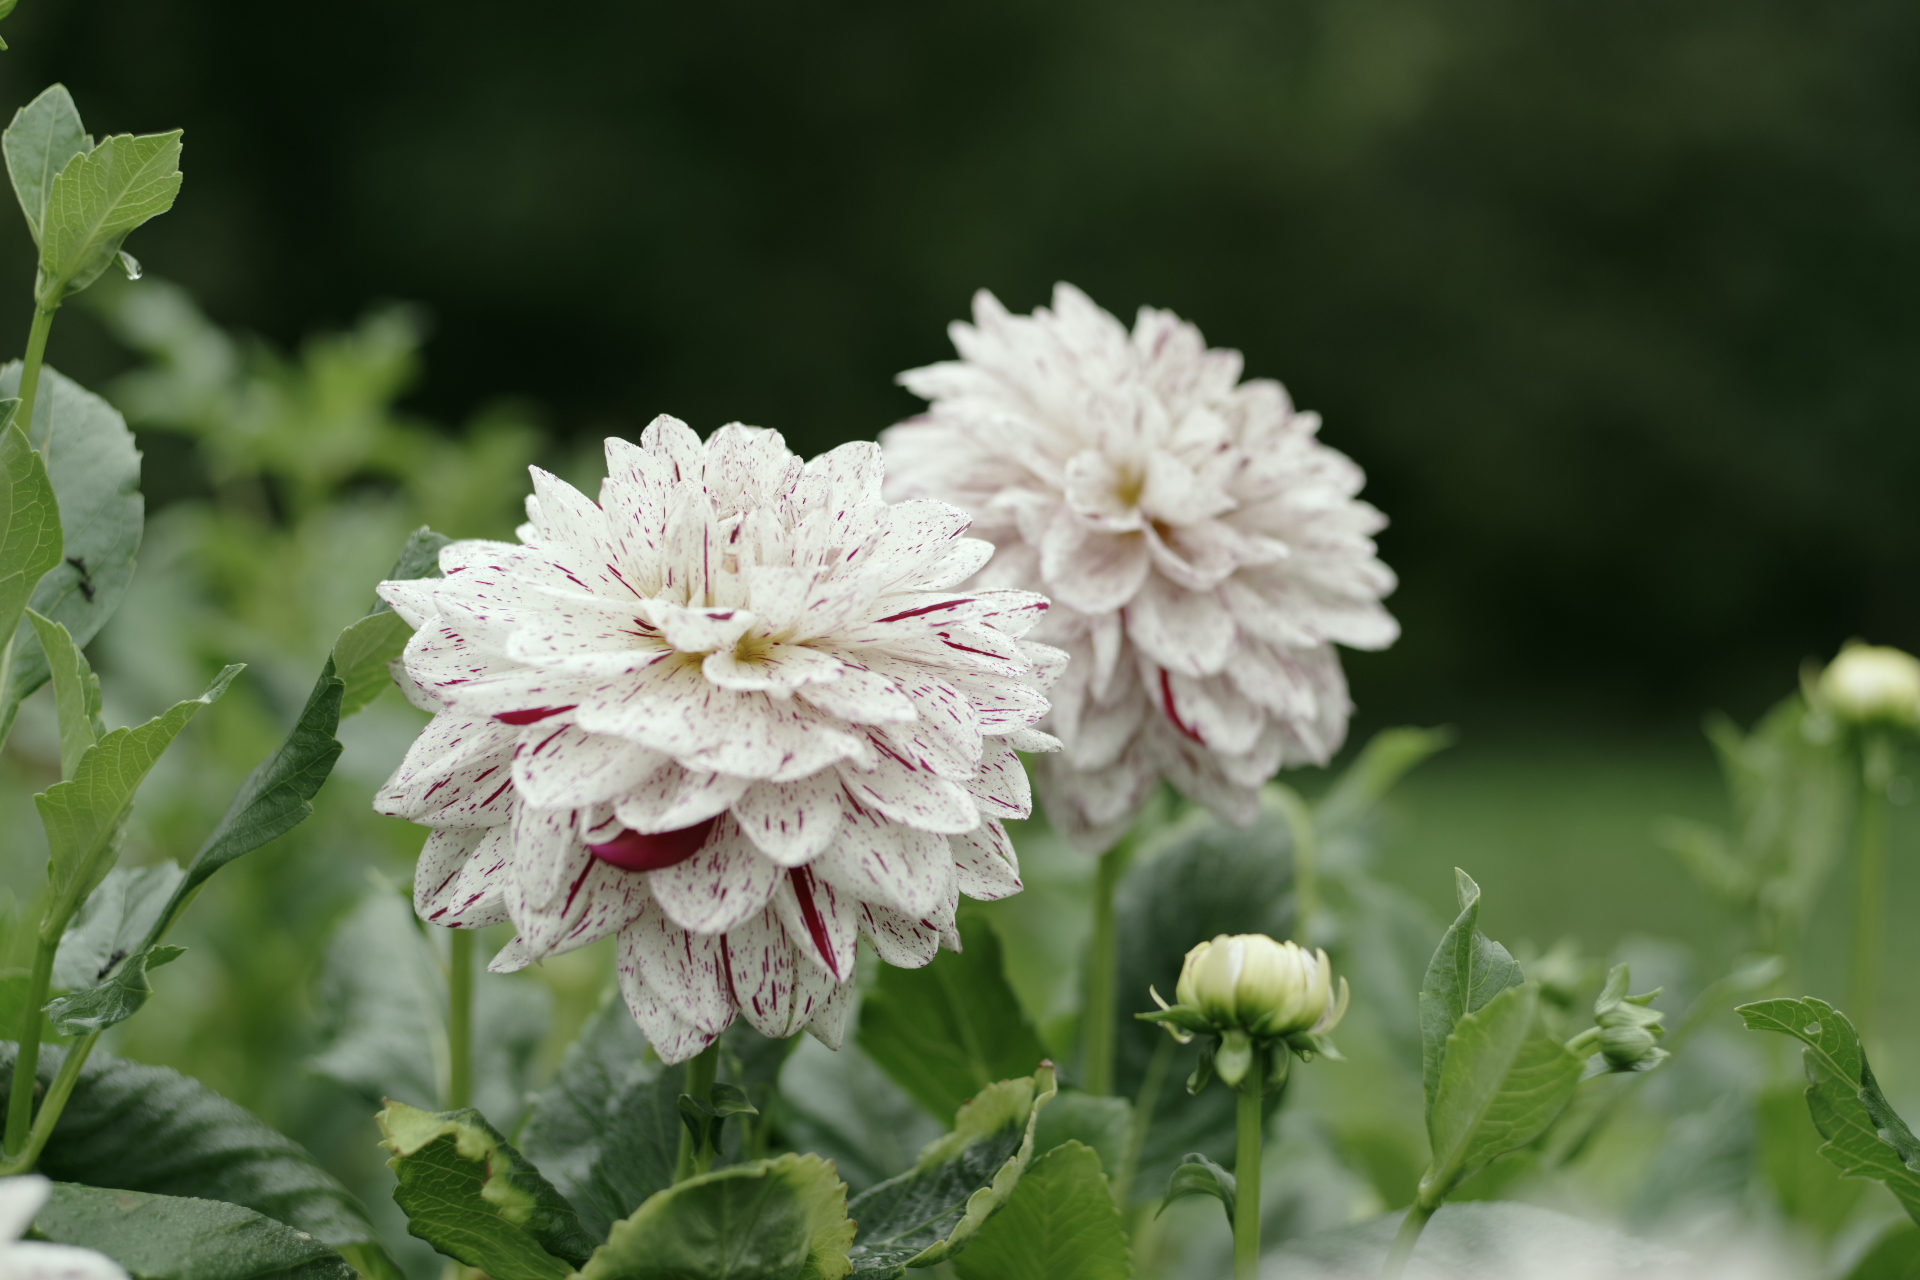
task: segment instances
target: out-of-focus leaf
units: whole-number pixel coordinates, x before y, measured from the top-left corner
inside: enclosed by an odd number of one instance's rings
[[[1520,1149],[1540,1136],[1565,1108],[1580,1081],[1584,1062],[1544,1029],[1540,1021],[1538,986],[1524,984],[1505,988],[1479,1008],[1460,1017],[1447,1039],[1439,1086],[1428,1112],[1428,1129],[1433,1151],[1432,1168],[1424,1181],[1423,1195],[1442,1196],[1497,1157]]]
[[[1833,1170],[1818,1154],[1822,1137],[1809,1122],[1807,1103],[1802,1087],[1788,1085],[1768,1089],[1753,1102],[1759,1168],[1784,1219],[1831,1241],[1848,1223],[1868,1186],[1863,1179],[1835,1177]]]
[[[1104,1168],[1117,1169],[1121,1167],[1131,1135],[1133,1107],[1126,1098],[1098,1096],[1064,1087],[1045,1109],[1036,1132],[1036,1150],[1043,1154],[1068,1141],[1077,1141],[1093,1149]]]
[[[42,453],[58,506],[63,545],[56,563],[31,591],[34,610],[66,627],[76,645],[84,649],[118,607],[132,578],[144,526],[144,501],[140,493],[140,455],[122,416],[107,403],[50,367],[43,367],[32,423],[21,423],[31,444]],[[48,668],[29,627],[19,620],[11,685],[0,691],[0,737],[23,699],[48,680]],[[14,360],[0,369],[0,396],[18,396],[22,365]]]
[[[1887,1229],[1860,1260],[1847,1273],[1844,1280],[1920,1280],[1920,1227],[1910,1221],[1900,1221]]]
[[[138,868],[119,867],[111,871],[76,914],[61,941],[54,968],[54,986],[71,991],[83,990],[103,981],[119,962],[140,949],[184,875],[178,864],[169,861]]]
[[[369,615],[348,626],[339,637],[333,653],[334,670],[345,686],[340,714],[343,719],[366,707],[393,682],[387,665],[401,655],[413,631],[398,614],[388,609]]]
[[[53,180],[75,156],[93,150],[93,139],[85,132],[81,117],[66,87],[55,83],[18,111],[0,140],[11,182],[36,246],[40,245],[45,211]]]
[[[966,1252],[956,1257],[953,1266],[961,1280],[1128,1280],[1131,1274],[1131,1253],[1121,1214],[1110,1193],[1099,1155],[1079,1142],[1067,1142],[1034,1161],[1000,1213],[987,1222]]]
[[[61,743],[62,778],[73,778],[82,755],[105,733],[101,720],[102,700],[100,681],[65,627],[29,609],[28,614],[50,668],[55,689],[57,717]]]
[[[632,1216],[615,1224],[608,1239],[580,1271],[581,1280],[840,1280],[849,1273],[848,1250],[856,1228],[848,1216],[846,1189],[831,1164],[814,1155],[790,1154],[696,1177],[651,1196]]]
[[[36,299],[43,308],[51,308],[67,295],[85,289],[113,264],[128,233],[171,208],[183,180],[180,172],[181,130],[163,134],[110,136],[69,160],[50,183],[40,235],[40,277],[36,284]]]
[[[97,1250],[118,1262],[137,1280],[357,1280],[355,1271],[340,1255],[312,1236],[247,1208],[228,1202],[130,1192],[57,1182],[50,1200],[33,1222],[37,1234],[51,1241]]]
[[[399,1181],[393,1196],[408,1215],[410,1232],[443,1253],[500,1280],[561,1280],[593,1253],[597,1241],[583,1230],[571,1204],[473,1108],[438,1113],[391,1102],[377,1117]]]
[[[1454,742],[1456,734],[1450,729],[1428,729],[1401,727],[1384,730],[1373,736],[1325,796],[1313,807],[1315,826],[1323,837],[1357,822],[1373,809],[1407,772]]]
[[[810,1037],[795,1037],[799,1043],[780,1076],[778,1124],[793,1148],[814,1151],[832,1160],[855,1194],[912,1168],[920,1151],[944,1130],[854,1043],[834,1052]]]
[[[1737,1007],[1749,1029],[1778,1032],[1804,1043],[1803,1060],[1808,1079],[1806,1099],[1814,1126],[1826,1140],[1819,1153],[1848,1177],[1872,1178],[1885,1184],[1915,1221],[1920,1223],[1920,1142],[1888,1103],[1872,1073],[1855,1030],[1846,1016],[1821,1000],[1810,998],[1764,1000]]]
[[[1160,1205],[1160,1212],[1177,1200],[1190,1195],[1207,1195],[1216,1198],[1224,1208],[1230,1229],[1234,1221],[1238,1183],[1235,1176],[1219,1164],[1199,1153],[1190,1153],[1176,1168],[1168,1180],[1167,1188]]]
[[[861,1229],[850,1254],[855,1280],[897,1280],[907,1268],[931,1266],[963,1250],[992,1215],[1006,1203],[1033,1158],[1038,1117],[1057,1090],[1052,1066],[1044,1066],[1033,1077],[994,1083],[958,1111],[953,1130],[927,1147],[914,1169],[856,1196],[847,1209]]]
[[[200,710],[219,698],[241,667],[235,664],[224,669],[200,697],[183,701],[141,726],[113,730],[84,752],[73,777],[34,797],[50,842],[49,875],[56,904],[67,904],[62,913],[73,911],[106,875],[117,855],[118,839],[138,786],[169,745]]]
[[[174,1070],[123,1061],[96,1049],[89,1058],[38,1164],[39,1171],[58,1181],[132,1192],[223,1201],[249,1208],[314,1237],[328,1246],[369,1259],[362,1269],[381,1275],[393,1274],[361,1203],[297,1144],[234,1103]],[[66,1052],[55,1045],[42,1048],[38,1077],[50,1085]],[[11,1086],[16,1046],[0,1042],[0,1092]]]
[[[43,576],[61,563],[63,548],[60,509],[43,459],[14,420],[19,401],[5,401],[4,426],[0,428],[0,638],[15,637],[28,604]],[[5,704],[12,677],[7,664],[18,666],[25,658],[19,651],[32,643],[14,639],[14,650],[0,665],[0,704]],[[0,742],[12,724],[11,706],[0,712]]]
[[[1503,946],[1490,940],[1477,929],[1481,889],[1464,871],[1456,868],[1456,887],[1461,910],[1454,923],[1447,929],[1429,964],[1418,998],[1423,1047],[1423,1077],[1430,1116],[1441,1082],[1450,1037],[1459,1020],[1485,1006],[1498,995],[1524,981],[1519,966]]]
[[[964,951],[943,952],[921,970],[884,966],[876,984],[862,1002],[857,1039],[860,1047],[929,1112],[943,1118],[995,1081],[1028,1076],[1047,1054],[1004,975],[998,938],[984,919],[969,914],[959,922]]]
[[[1417,1246],[1407,1275],[1425,1280],[1489,1277],[1544,1277],[1568,1274],[1621,1275],[1691,1275],[1690,1259],[1670,1249],[1567,1215],[1511,1201],[1446,1204],[1431,1219]],[[1365,1278],[1377,1278],[1403,1215],[1396,1211],[1350,1226],[1285,1242],[1266,1256],[1270,1274]],[[1568,1265],[1569,1259],[1578,1260],[1578,1270]]]

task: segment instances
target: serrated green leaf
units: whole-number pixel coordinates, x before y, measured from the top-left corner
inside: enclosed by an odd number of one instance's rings
[[[62,777],[69,780],[73,777],[83,754],[105,733],[100,719],[102,702],[100,681],[65,627],[29,609],[28,617],[36,632],[52,675],[61,745]]]
[[[1112,1198],[1098,1154],[1078,1142],[1069,1142],[1046,1153],[1029,1168],[1003,1210],[984,1226],[970,1248],[952,1263],[961,1280],[1128,1280],[1131,1274],[1131,1253],[1121,1214]]]
[[[116,409],[49,367],[44,367],[31,423],[21,423],[30,443],[42,454],[57,503],[63,545],[55,563],[32,590],[31,607],[67,628],[75,644],[84,649],[117,609],[131,581],[144,527],[144,501],[140,493],[140,456],[130,431]],[[0,689],[0,738],[10,724],[18,703],[48,680],[48,668],[30,626],[18,617],[11,685]],[[21,364],[14,360],[0,369],[0,396],[18,396]]]
[[[392,1101],[377,1116],[398,1182],[393,1197],[408,1214],[410,1232],[449,1257],[478,1268],[496,1280],[560,1280],[588,1259],[597,1244],[582,1228],[574,1209],[540,1172],[473,1108],[435,1113]]]
[[[122,960],[145,947],[148,937],[185,873],[175,862],[167,861],[147,867],[116,867],[91,894],[70,923],[60,943],[54,966],[54,985],[68,991],[85,990],[103,981]]]
[[[1585,1063],[1540,1025],[1538,985],[1525,984],[1504,989],[1479,1008],[1461,1017],[1448,1037],[1438,1090],[1427,1115],[1433,1154],[1432,1168],[1422,1185],[1424,1198],[1442,1196],[1491,1161],[1536,1140],[1567,1105],[1579,1083]]]
[[[42,456],[13,418],[19,401],[6,401],[6,425],[0,429],[0,644],[15,636],[40,579],[62,562],[63,546],[60,509]],[[15,639],[11,653],[0,660],[0,673],[12,677],[11,667],[20,665],[30,644]],[[0,742],[12,722],[11,708],[0,719]],[[5,698],[7,681],[0,681],[0,700]]]
[[[1463,870],[1455,869],[1460,914],[1443,936],[1430,961],[1418,996],[1423,1050],[1423,1079],[1430,1116],[1442,1078],[1449,1038],[1460,1019],[1480,1009],[1506,990],[1518,985],[1524,980],[1518,965],[1504,947],[1488,939],[1477,927],[1481,896],[1479,887]]]
[[[11,182],[37,247],[41,242],[44,217],[52,182],[74,156],[91,151],[94,144],[66,87],[55,83],[18,111],[0,140]]]
[[[241,667],[235,664],[224,669],[200,697],[183,701],[141,726],[113,730],[84,752],[73,776],[34,797],[49,841],[49,878],[61,916],[71,912],[102,881],[117,855],[118,838],[138,787],[164,751],[199,711],[219,698]]]
[[[36,285],[36,299],[44,309],[53,307],[69,294],[85,289],[114,262],[128,233],[171,208],[180,187],[181,130],[162,134],[109,136],[91,150],[74,156],[50,183],[40,238],[40,277]]]
[[[1223,1205],[1230,1229],[1234,1222],[1238,1182],[1233,1174],[1217,1163],[1199,1153],[1190,1153],[1175,1169],[1168,1179],[1166,1191],[1161,1201],[1159,1212],[1177,1200],[1190,1195],[1210,1195]]]
[[[385,1275],[393,1275],[363,1206],[300,1146],[231,1101],[172,1069],[128,1062],[96,1049],[89,1057],[38,1165],[39,1171],[58,1181],[124,1191],[222,1201],[243,1206],[312,1236],[332,1248],[362,1252]],[[66,1053],[59,1046],[44,1046],[39,1061],[39,1080],[50,1085]],[[16,1046],[0,1042],[0,1094],[11,1086]]]
[[[1810,998],[1764,1000],[1737,1007],[1748,1028],[1786,1034],[1804,1043],[1803,1060],[1808,1080],[1806,1100],[1815,1127],[1826,1140],[1819,1153],[1849,1177],[1871,1178],[1885,1184],[1913,1219],[1920,1223],[1920,1142],[1892,1108],[1878,1086],[1850,1020],[1827,1003]]]
[[[928,1145],[913,1170],[867,1190],[851,1202],[848,1211],[861,1228],[850,1255],[855,1280],[897,1280],[908,1267],[931,1266],[961,1251],[1010,1196],[1033,1158],[1039,1116],[1058,1088],[1052,1065],[1045,1065],[1032,1078],[996,1082],[958,1110],[952,1132]]]
[[[963,951],[941,951],[932,963],[919,970],[885,966],[862,1004],[857,1039],[861,1048],[930,1113],[943,1119],[992,1082],[1030,1075],[1047,1053],[1005,978],[999,941],[988,921],[970,914],[959,922]]]
[[[790,1154],[696,1177],[653,1195],[630,1217],[614,1224],[608,1239],[580,1271],[581,1280],[839,1280],[849,1274],[848,1250],[856,1228],[848,1216],[846,1189],[829,1163],[813,1155]]]
[[[348,626],[337,640],[333,653],[334,670],[344,685],[341,713],[343,719],[361,710],[393,683],[388,664],[400,656],[413,632],[399,615],[390,610],[371,614]]]
[[[240,1205],[216,1201],[139,1193],[58,1182],[48,1203],[35,1220],[36,1233],[51,1241],[97,1250],[116,1260],[136,1280],[355,1280],[356,1273],[341,1256],[314,1237]]]

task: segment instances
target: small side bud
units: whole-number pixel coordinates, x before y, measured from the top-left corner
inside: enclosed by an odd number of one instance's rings
[[[1610,971],[1606,986],[1594,1006],[1599,1049],[1611,1069],[1617,1072],[1650,1070],[1669,1055],[1656,1044],[1664,1034],[1664,1014],[1647,1006],[1661,993],[1659,989],[1639,995],[1627,995],[1630,973],[1627,964],[1619,964]]]

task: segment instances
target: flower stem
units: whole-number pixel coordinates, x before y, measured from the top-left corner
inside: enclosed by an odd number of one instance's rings
[[[1270,790],[1278,801],[1292,837],[1292,873],[1295,901],[1294,936],[1302,946],[1312,946],[1311,930],[1320,906],[1317,879],[1317,838],[1311,810],[1297,792],[1283,784],[1273,784]]]
[[[1887,796],[1894,765],[1892,746],[1882,734],[1870,734],[1861,745],[1861,798],[1856,832],[1858,875],[1849,1013],[1864,1043],[1874,1019],[1876,974],[1881,956],[1886,882],[1885,832]]]
[[[449,1068],[446,1107],[449,1111],[472,1106],[473,1079],[472,1062],[473,1053],[474,935],[469,929],[452,929],[450,933],[449,968],[449,1005],[448,1028]]]
[[[1399,1280],[1427,1223],[1439,1205],[1427,1206],[1419,1199],[1409,1208],[1389,1251],[1382,1273],[1382,1280]]]
[[[24,434],[31,438],[35,404],[50,329],[57,307],[51,308],[36,305],[24,358],[19,393],[21,402],[17,418]],[[52,439],[49,434],[46,452],[50,455]]]
[[[9,1162],[26,1150],[33,1119],[33,1092],[36,1081],[44,1018],[43,1007],[47,1002],[52,969],[60,938],[60,930],[49,931],[44,925],[40,931],[17,1043],[17,1050],[4,1134],[4,1151]]]
[[[719,1050],[718,1038],[687,1063],[685,1092],[698,1102],[709,1103],[717,1073]],[[711,1146],[703,1141],[697,1144],[690,1129],[683,1125],[681,1132],[675,1183],[708,1171],[711,1167],[713,1152]]]
[[[1257,1280],[1259,1269],[1261,1222],[1261,1192],[1260,1179],[1264,1130],[1263,1098],[1267,1072],[1266,1055],[1272,1051],[1256,1043],[1253,1049],[1253,1061],[1239,1088],[1237,1111],[1237,1143],[1235,1173],[1237,1185],[1234,1221],[1234,1280]]]
[[[1134,1104],[1126,1149],[1120,1166],[1113,1179],[1112,1188],[1115,1201],[1124,1213],[1129,1203],[1132,1183],[1136,1175],[1159,1096],[1172,1063],[1176,1045],[1171,1037],[1165,1037],[1157,1046]]]
[[[60,1069],[48,1090],[24,1149],[0,1163],[0,1176],[13,1176],[31,1171],[45,1147],[77,1082],[82,1069],[102,1032],[96,1031],[70,1047]],[[20,1078],[16,1061],[16,1084]],[[31,1077],[29,1077],[29,1097],[31,1093]]]
[[[1116,890],[1136,847],[1135,832],[1131,832],[1100,857],[1095,874],[1093,930],[1088,960],[1087,1003],[1084,1019],[1083,1052],[1084,1088],[1088,1093],[1103,1096],[1114,1093],[1115,1073],[1118,943],[1114,901]]]

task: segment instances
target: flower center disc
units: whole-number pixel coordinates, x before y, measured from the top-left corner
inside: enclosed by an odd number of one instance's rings
[[[661,870],[692,858],[705,843],[719,819],[717,815],[691,826],[667,832],[646,834],[624,829],[611,840],[603,843],[590,843],[586,846],[595,857],[623,869],[639,872]]]

